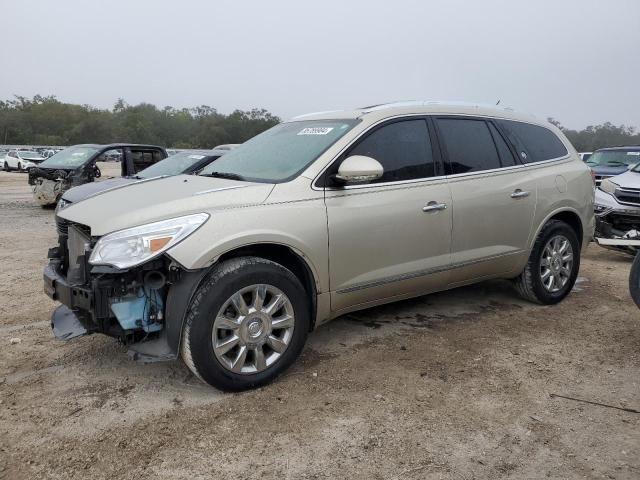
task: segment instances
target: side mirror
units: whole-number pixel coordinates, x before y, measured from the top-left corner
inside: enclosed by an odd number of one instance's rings
[[[367,156],[355,155],[347,158],[340,164],[338,171],[334,178],[338,182],[346,185],[351,184],[365,183],[382,178],[384,171],[383,166],[376,160]]]

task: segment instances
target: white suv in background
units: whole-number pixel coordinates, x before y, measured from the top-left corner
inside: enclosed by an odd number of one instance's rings
[[[159,358],[181,358],[198,377],[222,390],[241,390],[266,384],[287,368],[301,352],[309,330],[345,313],[493,278],[513,279],[521,295],[534,302],[548,305],[561,301],[572,289],[579,269],[581,253],[594,234],[593,185],[590,171],[561,132],[549,123],[510,110],[419,102],[305,115],[276,126],[227,153],[196,176],[179,175],[107,191],[57,211],[61,221],[59,246],[50,250],[50,263],[44,275],[46,293],[63,303],[52,316],[53,332],[62,339],[97,332],[120,338],[141,355]]]
[[[38,164],[43,162],[45,158],[35,151],[21,150],[17,150],[13,149],[8,152],[2,161],[2,169],[6,171],[14,170],[23,171]]]

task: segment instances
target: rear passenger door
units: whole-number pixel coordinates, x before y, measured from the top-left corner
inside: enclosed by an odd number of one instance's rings
[[[500,128],[490,119],[467,117],[440,117],[435,120],[441,146],[446,162],[447,173],[453,201],[452,252],[452,266],[451,283],[455,284],[518,270],[528,255],[527,246],[536,205],[536,180],[527,177],[513,149],[507,142]]]

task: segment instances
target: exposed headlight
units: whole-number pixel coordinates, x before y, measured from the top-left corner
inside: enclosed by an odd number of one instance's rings
[[[614,195],[615,191],[618,186],[610,180],[608,179],[604,179],[599,186],[600,189],[605,192]]]
[[[111,265],[120,268],[130,268],[145,262],[161,254],[191,234],[207,221],[209,215],[205,213],[199,213],[122,230],[106,235],[99,239],[92,252],[89,262],[94,265],[101,264]]]

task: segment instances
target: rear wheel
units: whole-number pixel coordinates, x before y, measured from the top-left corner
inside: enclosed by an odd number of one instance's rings
[[[195,375],[216,388],[227,391],[239,391],[257,387],[270,382],[291,365],[299,355],[304,345],[310,324],[308,300],[304,287],[291,271],[274,262],[254,257],[242,257],[224,262],[216,267],[197,290],[188,311],[183,332],[181,350],[182,358]]]
[[[9,172],[10,169],[9,168],[8,163],[5,159],[5,161],[3,161],[3,169],[5,172]]]
[[[575,231],[565,222],[558,220],[550,220],[542,229],[535,242],[525,269],[515,281],[518,290],[522,297],[533,302],[543,304],[556,304],[566,297],[573,287],[578,274],[580,262],[580,245]]]

